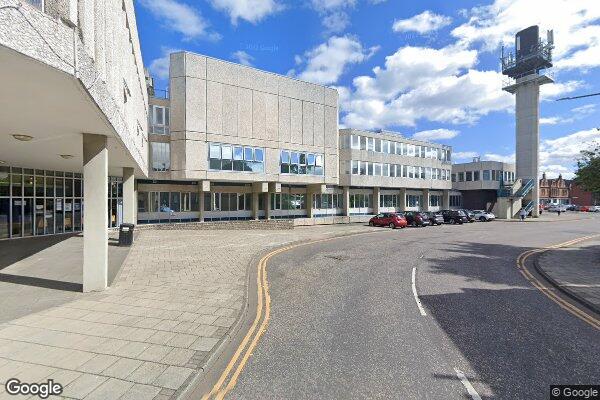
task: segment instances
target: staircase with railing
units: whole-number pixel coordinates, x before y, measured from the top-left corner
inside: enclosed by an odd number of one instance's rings
[[[512,219],[521,208],[525,198],[535,186],[535,181],[532,179],[517,179],[511,184],[501,184],[497,192],[497,200],[494,206],[494,213],[500,218]],[[533,201],[529,201],[525,207],[525,209],[528,213],[532,211],[535,205]]]

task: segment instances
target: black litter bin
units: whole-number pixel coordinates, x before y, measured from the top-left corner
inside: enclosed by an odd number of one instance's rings
[[[119,246],[131,246],[133,243],[133,234],[135,225],[133,224],[128,223],[124,223],[120,225],[119,234]]]

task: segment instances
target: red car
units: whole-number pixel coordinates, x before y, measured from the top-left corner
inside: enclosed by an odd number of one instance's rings
[[[369,226],[387,226],[394,229],[399,228],[403,228],[407,226],[407,222],[403,214],[396,213],[381,213],[369,219]]]

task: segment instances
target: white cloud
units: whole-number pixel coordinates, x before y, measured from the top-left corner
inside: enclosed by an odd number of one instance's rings
[[[563,173],[563,177],[567,178],[572,177],[575,168],[576,161],[580,156],[580,151],[586,149],[596,142],[600,142],[600,131],[594,128],[575,132],[559,138],[542,140],[540,144],[539,158],[540,162],[540,172],[567,172],[567,174]],[[560,170],[557,166],[561,166]]]
[[[454,138],[459,135],[459,131],[442,128],[438,129],[428,130],[416,132],[413,136],[414,139],[427,141],[434,140],[446,140]]]
[[[504,155],[493,153],[486,153],[481,157],[483,161],[484,160],[491,161],[495,161],[507,163],[515,163],[515,153],[513,153],[509,155]]]
[[[213,7],[228,14],[232,24],[236,25],[239,19],[242,19],[254,24],[259,22],[266,17],[281,10],[282,6],[274,0],[210,0]]]
[[[564,122],[562,118],[560,117],[543,117],[539,119],[539,124],[542,125],[554,125],[559,124]]]
[[[540,99],[543,101],[547,101],[554,100],[559,97],[573,92],[583,87],[585,82],[574,80],[568,80],[570,81],[548,84],[540,86]]]
[[[353,81],[354,90],[349,90],[348,98],[339,104],[345,114],[341,120],[347,125],[362,128],[381,128],[398,125],[413,126],[422,118],[432,121],[447,123],[474,123],[482,116],[494,111],[513,109],[515,99],[508,93],[502,91],[502,75],[495,71],[479,71],[474,68],[477,62],[477,52],[449,46],[439,49],[406,46],[397,50],[394,54],[387,57],[383,67],[378,66],[373,69],[373,75],[356,77]]]
[[[540,118],[539,123],[542,125],[553,125],[567,123],[571,123],[575,121],[583,119],[590,115],[594,114],[596,105],[594,104],[589,104],[573,108],[570,113],[568,117],[557,116],[547,117]]]
[[[349,35],[344,36],[333,36],[323,43],[311,50],[305,53],[306,63],[305,69],[297,76],[301,79],[320,84],[331,84],[336,83],[349,65],[359,63],[364,61],[371,57],[378,48],[374,47],[367,49],[364,48],[357,38]]]
[[[320,12],[324,12],[333,11],[345,8],[350,8],[356,6],[356,0],[311,0],[311,4],[314,9]]]
[[[181,50],[163,47],[161,50],[161,57],[152,60],[148,68],[152,75],[152,76],[161,80],[165,80],[169,79],[170,54]]]
[[[440,29],[450,24],[453,20],[449,17],[433,13],[427,10],[422,13],[414,16],[408,19],[395,20],[392,27],[393,31],[398,32],[414,31],[422,34],[432,32]]]
[[[240,50],[237,51],[231,54],[231,57],[241,64],[244,65],[248,66],[252,66],[252,62],[254,61],[254,57],[247,53],[247,52]]]
[[[581,116],[585,116],[590,115],[595,113],[596,109],[596,104],[587,104],[577,107],[573,108],[571,111]]]
[[[465,151],[461,152],[453,152],[452,154],[452,158],[456,160],[465,160],[474,158],[479,156],[479,153],[471,151]]]
[[[341,11],[337,11],[326,15],[322,18],[322,23],[328,33],[338,33],[344,31],[350,23],[349,15],[345,12]]]
[[[513,47],[515,33],[524,28],[533,25],[539,25],[542,33],[546,29],[553,29],[555,38],[555,50],[554,55],[555,67],[559,69],[588,68],[600,66],[600,26],[594,25],[600,17],[600,2],[592,0],[546,0],[542,1],[522,0],[495,0],[493,4],[484,6],[475,7],[465,12],[468,21],[452,30],[452,35],[458,39],[464,47],[481,42],[483,50],[492,51],[497,51],[501,43]]]
[[[154,17],[162,23],[165,28],[181,33],[186,40],[198,38],[203,38],[211,40],[219,40],[220,34],[208,30],[209,26],[208,22],[204,19],[198,10],[186,4],[173,0],[140,0],[140,4],[145,8],[149,10]]]

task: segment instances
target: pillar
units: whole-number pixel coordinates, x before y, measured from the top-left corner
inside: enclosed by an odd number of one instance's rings
[[[449,210],[450,208],[450,191],[448,190],[443,190],[443,200],[442,209],[445,210]]]
[[[254,182],[252,185],[252,216],[254,220],[259,220],[259,196],[263,193],[268,193],[269,190],[269,186],[268,182]]]
[[[344,187],[343,188],[343,212],[344,216],[350,216],[350,193],[349,189],[351,189],[347,186],[346,186]]]
[[[374,189],[373,187],[373,213],[375,214],[379,214],[380,210],[380,205],[381,207],[380,200],[380,189],[379,187],[375,187]]]
[[[406,188],[401,188],[399,192],[399,207],[400,211],[404,212],[406,209]]]
[[[198,184],[199,207],[199,220],[200,222],[204,222],[205,218],[205,202],[204,195],[205,191],[210,193],[210,181],[199,181]]]
[[[252,216],[254,220],[258,220],[259,218],[259,193],[257,192],[252,192]]]
[[[264,197],[265,215],[265,219],[268,220],[271,218],[271,199],[270,192],[263,193]]]
[[[307,196],[306,202],[306,206],[307,218],[313,218],[313,196],[314,192],[307,188],[307,192],[306,196]]]
[[[108,152],[106,135],[83,134],[83,147],[84,221],[83,234],[84,238],[83,249],[83,292],[104,290],[107,286],[108,234]]]
[[[427,187],[426,189],[423,189],[423,203],[421,206],[420,210],[423,211],[429,211],[429,199],[430,191]]]
[[[134,168],[123,168],[123,222],[133,224],[137,224],[137,211],[136,213],[137,192],[135,189],[135,183]]]

